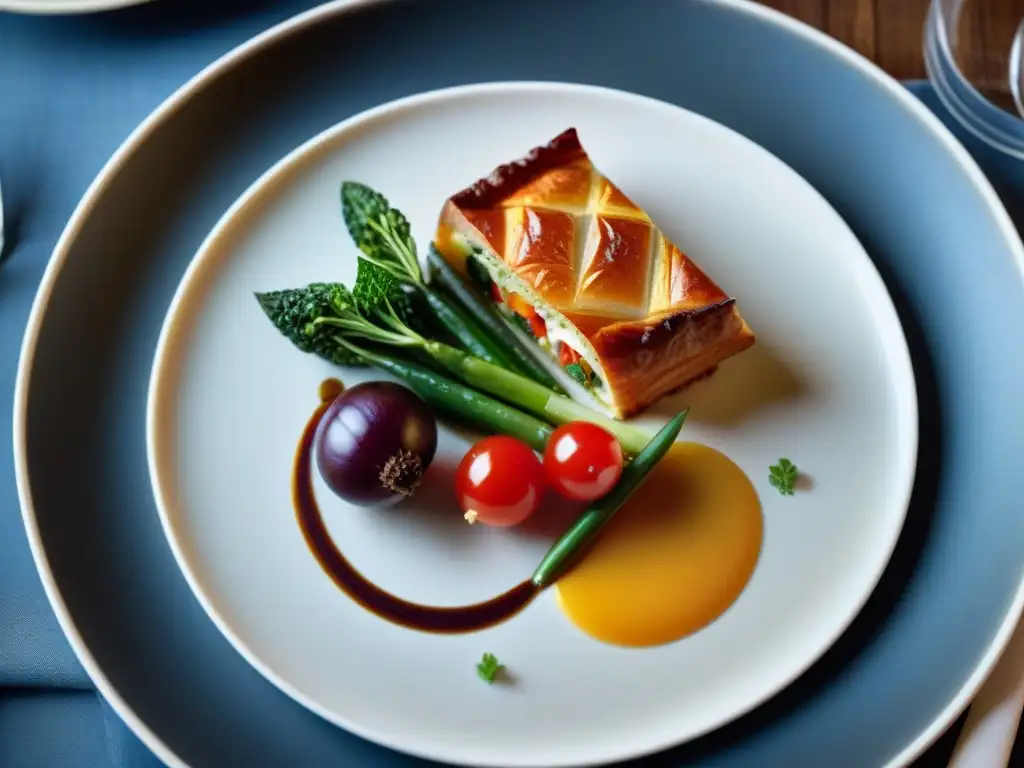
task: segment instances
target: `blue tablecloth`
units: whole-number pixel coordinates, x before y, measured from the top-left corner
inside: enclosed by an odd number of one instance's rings
[[[11,400],[21,339],[34,293],[58,236],[90,182],[129,133],[176,88],[223,53],[276,22],[317,4],[314,0],[165,0],[148,6],[82,17],[29,17],[0,13],[0,181],[3,187],[6,245],[0,272],[0,391],[7,393],[7,406],[0,408],[0,434],[11,435]],[[0,766],[7,768],[146,768],[160,764],[131,734],[93,688],[62,634],[46,600],[25,539],[13,477],[10,439],[0,440]]]
[[[3,186],[7,245],[0,262],[0,391],[12,393],[21,338],[33,296],[53,246],[79,198],[105,162],[136,125],[179,85],[227,50],[275,22],[316,4],[315,0],[166,0],[129,10],[79,17],[26,17],[0,13],[0,175]],[[14,486],[10,440],[0,441],[0,766],[7,768],[152,767],[160,763],[131,735],[106,703],[98,696],[63,636],[45,598],[26,543]],[[1019,218],[1024,218],[1024,178],[993,154],[971,146]],[[926,758],[929,765],[943,765],[953,742],[950,735]],[[938,102],[924,83],[910,86],[935,110]],[[11,434],[10,407],[0,408],[0,434]]]

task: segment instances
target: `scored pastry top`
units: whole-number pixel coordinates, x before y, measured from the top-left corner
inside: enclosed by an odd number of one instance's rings
[[[609,322],[644,319],[684,311],[690,312],[725,302],[729,297],[659,230],[644,211],[595,168],[572,127],[547,144],[533,149],[522,158],[497,168],[493,173],[451,197],[448,202],[516,274],[558,311],[604,317]]]

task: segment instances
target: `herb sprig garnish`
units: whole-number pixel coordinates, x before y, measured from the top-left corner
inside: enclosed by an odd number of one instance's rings
[[[301,289],[286,289],[256,294],[256,299],[266,315],[280,332],[302,351],[317,355],[337,365],[352,366],[363,366],[367,364],[363,356],[353,352],[350,347],[340,344],[328,325],[324,324],[323,318],[341,318],[354,301],[346,286],[336,283],[313,283]]]
[[[481,660],[476,667],[478,675],[480,678],[490,685],[494,683],[505,669],[505,666],[499,662],[497,658],[491,653],[484,653]]]
[[[362,254],[361,261],[372,265],[387,275],[398,284],[416,293],[440,325],[450,333],[463,349],[476,357],[502,367],[514,369],[498,345],[482,331],[448,295],[428,288],[421,266],[416,244],[408,220],[400,210],[392,207],[384,195],[359,182],[345,181],[341,187],[342,215],[350,235]]]
[[[385,272],[407,289],[416,293],[435,320],[469,353],[486,361],[523,375],[555,391],[560,389],[548,371],[534,359],[521,340],[511,334],[486,296],[470,289],[433,246],[428,249],[428,259],[431,264],[431,278],[427,284],[409,222],[403,213],[392,206],[384,195],[360,182],[344,181],[341,187],[342,215],[349,233],[366,260]]]
[[[391,207],[383,195],[367,186],[356,182],[345,181],[341,189],[342,211],[346,227],[365,259],[389,274],[396,280],[419,287],[424,281],[409,222],[401,211]]]
[[[795,485],[799,472],[798,467],[791,461],[787,458],[780,458],[778,464],[770,465],[769,470],[769,483],[778,490],[780,494],[790,496],[794,495],[795,489]]]

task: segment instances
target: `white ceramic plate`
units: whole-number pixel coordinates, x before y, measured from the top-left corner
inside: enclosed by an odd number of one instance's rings
[[[193,262],[174,299],[156,353],[149,402],[149,460],[162,521],[180,566],[212,619],[245,657],[279,687],[329,720],[394,749],[471,765],[553,766],[597,763],[650,752],[698,735],[747,711],[794,679],[828,648],[863,605],[888,560],[903,522],[916,460],[917,418],[915,388],[905,340],[883,283],[853,234],[820,195],[788,167],[750,141],[704,118],[658,101],[600,88],[555,84],[488,84],[425,94],[374,109],[318,136],[270,170],[226,213]],[[355,251],[341,220],[338,191],[342,179],[359,179],[382,191],[408,215],[423,250],[446,195],[574,124],[596,164],[633,198],[738,301],[759,342],[680,398],[692,407],[684,437],[718,447],[746,470],[761,496],[765,520],[764,548],[751,584],[724,616],[700,633],[672,645],[639,651],[604,646],[573,629],[547,593],[514,620],[480,633],[450,637],[411,632],[374,617],[340,593],[311,556],[295,521],[289,492],[293,455],[322,378],[340,374],[347,384],[378,375],[337,369],[292,348],[260,313],[252,292],[354,277]],[[377,583],[408,598],[437,605],[486,599],[529,575],[550,541],[464,525],[453,505],[451,515],[385,514],[346,509],[317,479],[316,488],[331,531],[355,564]],[[767,466],[785,454],[802,467],[814,487],[784,498],[767,483]],[[515,685],[489,688],[477,679],[473,667],[483,651],[493,651],[515,671]],[[469,443],[446,432],[435,464],[453,466]],[[450,503],[443,470],[417,504]]]
[[[0,11],[8,11],[46,15],[87,13],[117,9],[129,6],[142,4],[151,0],[0,0]]]

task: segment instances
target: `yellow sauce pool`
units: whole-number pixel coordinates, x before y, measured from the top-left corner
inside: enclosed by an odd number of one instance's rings
[[[634,647],[659,645],[678,640],[712,623],[737,599],[753,574],[762,545],[763,519],[756,491],[744,472],[725,455],[699,443],[679,443],[667,454],[643,484],[613,518],[592,551],[573,570],[558,581],[556,588],[561,609],[580,630],[605,643]]]

